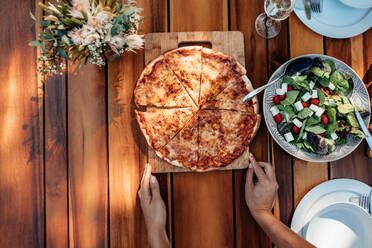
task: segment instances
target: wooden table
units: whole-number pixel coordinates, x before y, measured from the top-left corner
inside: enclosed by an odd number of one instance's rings
[[[144,65],[143,52],[128,54],[100,70],[90,64],[78,72],[74,72],[75,66],[69,65],[67,75],[46,78],[43,85],[43,79],[35,75],[37,52],[26,44],[35,38],[37,29],[30,29],[29,8],[40,17],[41,11],[34,0],[11,0],[3,2],[0,12],[0,69],[1,73],[0,130],[0,247],[147,247],[146,232],[137,197],[138,186],[146,160],[144,140],[133,117],[132,91],[136,80]],[[306,28],[293,13],[283,24],[281,34],[276,39],[264,40],[255,33],[254,20],[263,9],[263,0],[139,0],[138,4],[144,8],[144,32],[239,30],[244,33],[246,63],[249,77],[256,87],[264,83],[276,68],[291,57],[308,53],[323,53],[337,57],[353,67],[366,83],[372,80],[372,30],[351,39],[338,40],[323,37]],[[245,171],[226,171],[200,174],[190,173],[158,175],[168,211],[167,231],[174,247],[271,247],[271,242],[253,220],[245,204],[243,193]],[[349,157],[333,163],[312,164],[291,157],[277,146],[268,134],[263,121],[260,131],[253,144],[251,149],[258,159],[272,161],[275,166],[279,185],[279,198],[275,207],[275,213],[284,223],[289,224],[295,207],[306,192],[316,185],[329,179],[343,177],[354,178],[372,185],[372,160],[365,157],[366,147],[365,141]]]

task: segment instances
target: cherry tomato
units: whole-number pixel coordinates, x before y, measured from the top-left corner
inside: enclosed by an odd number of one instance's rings
[[[343,131],[341,132],[339,132],[338,135],[341,139],[342,138],[345,136],[345,132]]]
[[[282,119],[281,114],[278,114],[274,116],[274,119],[277,124],[281,123]]]
[[[306,108],[308,107],[308,104],[306,102],[302,102],[303,107]]]
[[[330,95],[330,90],[327,88],[325,88],[324,91],[327,96]]]
[[[318,87],[323,90],[325,89],[325,87],[321,85]]]
[[[280,100],[284,100],[286,97],[286,95],[278,95],[278,96]]]
[[[325,125],[329,124],[328,123],[328,116],[325,114],[323,114],[321,118],[322,123]]]
[[[319,135],[322,137],[325,137],[325,134],[323,133]]]
[[[317,98],[312,98],[314,99],[310,99],[310,104],[318,105],[319,103],[319,99]]]
[[[300,130],[295,124],[292,129],[295,134],[299,134],[300,132]]]
[[[291,85],[287,87],[287,91],[291,91],[294,90],[293,85],[292,87]]]
[[[336,94],[332,95],[332,97],[339,97],[337,96],[339,95]]]
[[[274,96],[273,99],[274,104],[276,105],[280,104],[280,100],[279,96]]]

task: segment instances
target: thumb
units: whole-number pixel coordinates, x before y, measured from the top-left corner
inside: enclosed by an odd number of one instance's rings
[[[152,194],[152,199],[159,199],[161,198],[159,184],[155,176],[151,176],[150,183],[151,190]]]

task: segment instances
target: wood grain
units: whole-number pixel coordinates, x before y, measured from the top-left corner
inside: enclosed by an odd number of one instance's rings
[[[256,18],[263,10],[263,2],[258,0],[253,1],[231,0],[230,5],[231,29],[242,31],[245,37],[245,51],[247,74],[255,89],[256,88],[266,83],[267,79],[267,45],[266,40],[260,37],[256,32],[253,24]],[[235,200],[236,247],[247,247],[247,245],[254,247],[271,247],[271,242],[266,235],[254,220],[246,206],[244,194],[245,176],[246,171],[234,172]],[[250,146],[250,150],[258,160],[265,161],[269,161],[270,153],[269,140],[264,122],[262,121],[259,132],[253,142]],[[259,97],[259,102],[262,102],[262,93]],[[260,113],[262,113],[262,106],[260,106]]]
[[[46,207],[45,212],[46,220],[46,247],[68,247],[68,211],[67,158],[66,107],[66,82],[64,74],[63,76],[52,76],[46,78],[44,87],[45,91],[45,105],[44,109],[45,113],[45,147],[45,201]]]
[[[106,98],[105,75],[104,69],[100,69],[94,65],[89,64],[76,71],[76,66],[69,65],[68,80],[68,139],[69,187],[69,241],[70,247],[108,247],[108,242],[107,234],[108,230],[108,186],[107,155]]]
[[[144,52],[142,51],[136,54],[128,53],[121,58],[108,64],[108,121],[109,143],[109,166],[110,200],[110,247],[148,247],[147,237],[145,224],[137,197],[138,188],[142,175],[144,165],[147,161],[147,153],[146,142],[143,137],[134,116],[133,91],[136,81],[144,66]],[[162,1],[142,0],[137,2],[138,6],[145,9],[143,15],[150,17],[144,19],[141,29],[145,32],[155,32],[166,31],[167,17],[166,0]],[[171,210],[167,200],[168,196],[167,185],[167,175],[161,175],[158,178],[162,186],[162,192],[163,198],[167,204],[169,210]]]
[[[293,158],[293,179],[294,205],[296,206],[302,198],[311,188],[324,181],[328,180],[328,163],[314,163],[306,162],[296,158]],[[313,53],[322,54],[323,52],[323,38],[306,27],[295,15],[291,15],[289,19],[290,47],[290,56],[294,57],[305,54]]]
[[[44,226],[44,196],[43,165],[43,125],[42,86],[35,73],[36,67],[37,49],[27,46],[28,41],[36,39],[35,27],[31,27],[31,23],[28,18],[29,11],[36,12],[36,16],[41,17],[41,10],[35,7],[36,1],[26,1],[17,0],[3,2],[0,11],[0,38],[1,42],[0,51],[0,74],[2,79],[0,110],[1,119],[0,124],[0,247],[45,247],[44,237],[45,233]]]
[[[293,202],[293,182],[292,178],[293,174],[292,160],[291,155],[286,152],[271,138],[271,143],[272,163],[275,168],[276,176],[279,185],[277,201],[275,205],[277,209],[274,209],[274,214],[279,217],[281,221],[287,225],[290,225],[291,217],[294,211]],[[281,23],[282,25],[281,31],[277,37],[268,40],[268,57],[269,61],[268,66],[269,75],[273,74],[275,70],[289,59],[288,20]]]
[[[326,49],[326,54],[340,59],[352,67],[359,75],[362,79],[366,72],[365,69],[366,68],[365,64],[371,64],[372,60],[371,56],[363,56],[364,53],[368,55],[367,50],[363,42],[363,36],[372,36],[372,32],[371,30],[366,33],[349,39],[339,40],[327,38],[326,41],[327,46]],[[371,167],[372,163],[371,159],[366,156],[367,144],[364,140],[355,151],[346,157],[340,160],[331,163],[331,178],[352,178],[364,182],[368,184],[372,184],[372,169]]]
[[[225,172],[210,172],[201,174],[191,173],[178,173],[173,175],[173,199],[174,229],[174,245],[177,247],[197,247],[202,245],[204,247],[231,247],[234,245],[233,210],[233,204],[232,171]],[[226,30],[228,26],[227,11],[227,0],[221,0],[215,1],[211,0],[199,1],[195,0],[189,1],[180,1],[170,0],[170,31],[174,32],[193,31]]]

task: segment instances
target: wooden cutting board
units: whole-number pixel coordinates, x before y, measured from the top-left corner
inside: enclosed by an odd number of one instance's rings
[[[243,33],[236,31],[213,31],[211,32],[184,32],[162,33],[150,33],[145,35],[145,63],[147,64],[152,60],[170,50],[180,47],[194,45],[199,45],[217,50],[231,56],[239,61],[245,67],[244,42],[244,38]],[[152,166],[152,172],[157,173],[180,172],[192,172],[192,170],[174,166],[164,160],[160,159],[150,147],[148,147],[148,161]],[[245,151],[240,157],[236,159],[230,164],[228,166],[216,169],[217,170],[227,170],[248,168],[249,147]]]

